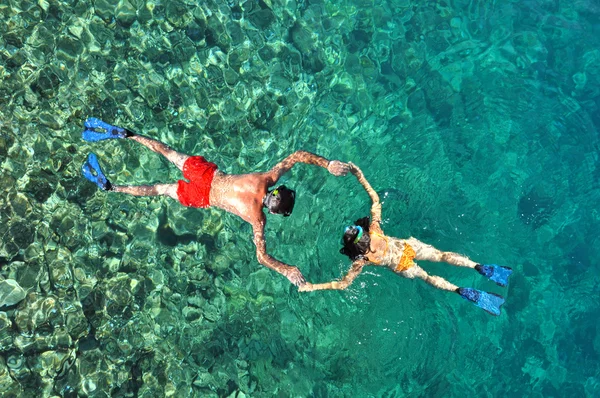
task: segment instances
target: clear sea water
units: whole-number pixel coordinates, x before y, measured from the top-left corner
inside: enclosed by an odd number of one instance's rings
[[[4,0],[0,7],[0,277],[17,281],[29,295],[16,305],[0,308],[0,388],[5,396],[420,397],[600,397],[599,277],[600,5],[595,1],[378,1],[265,0],[257,1],[126,0],[116,1]],[[84,119],[91,115],[156,138],[183,152],[205,156],[229,174],[266,170],[299,148],[359,165],[383,200],[384,231],[394,237],[414,236],[443,250],[460,252],[479,262],[507,265],[515,269],[508,288],[500,288],[471,270],[424,262],[420,266],[459,285],[500,293],[507,299],[501,316],[493,317],[454,294],[435,290],[421,281],[402,279],[384,269],[369,267],[348,290],[304,294],[256,261],[250,226],[218,209],[187,209],[167,198],[137,198],[101,192],[81,177],[80,167],[89,152],[96,152],[110,180],[120,185],[176,181],[180,173],[165,160],[132,142],[85,143],[80,136]],[[298,266],[310,281],[321,282],[342,276],[350,262],[338,253],[343,227],[369,213],[369,198],[351,176],[336,178],[312,166],[298,165],[283,180],[299,193],[294,214],[288,218],[267,217],[268,251],[282,261]]]

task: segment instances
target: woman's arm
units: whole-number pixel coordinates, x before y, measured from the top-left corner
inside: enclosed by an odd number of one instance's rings
[[[361,169],[357,166],[351,162],[349,162],[350,169],[351,173],[355,175],[360,183],[361,183],[367,192],[372,201],[371,214],[371,222],[376,223],[378,228],[381,221],[381,205],[379,197],[376,191],[372,187],[365,177]]]
[[[327,283],[316,284],[312,284],[307,282],[299,287],[299,291],[303,292],[319,290],[342,290],[346,289],[361,272],[363,267],[368,263],[364,260],[358,260],[353,263],[351,268],[347,274],[339,281],[334,281]]]

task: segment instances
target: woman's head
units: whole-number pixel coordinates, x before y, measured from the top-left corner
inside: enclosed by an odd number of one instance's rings
[[[267,193],[263,200],[263,205],[268,209],[270,213],[275,214],[281,214],[286,217],[290,215],[294,207],[295,201],[295,191],[290,189],[283,185],[282,185]]]
[[[370,242],[369,229],[370,221],[368,216],[355,221],[355,225],[346,227],[342,240],[343,247],[340,249],[340,253],[349,257],[353,261],[364,257],[369,250],[370,252]]]

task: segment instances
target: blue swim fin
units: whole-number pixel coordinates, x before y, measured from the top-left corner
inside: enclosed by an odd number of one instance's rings
[[[496,316],[500,315],[501,306],[503,305],[505,301],[503,297],[494,293],[489,293],[475,289],[471,288],[459,288],[458,292],[460,296],[472,302],[479,307],[483,309],[487,312],[491,314]]]
[[[500,266],[494,264],[484,265],[478,264],[474,267],[480,274],[485,276],[499,285],[503,287],[507,285],[509,276],[512,274],[512,269],[508,267]]]
[[[105,176],[100,167],[97,157],[94,153],[90,153],[86,161],[82,167],[82,171],[85,178],[94,183],[102,190],[112,190],[112,185]]]
[[[130,131],[123,128],[111,125],[99,119],[90,116],[84,123],[85,128],[82,134],[82,138],[86,141],[91,142],[95,142],[108,139],[126,138],[135,134]],[[103,132],[96,130],[98,129],[103,129]]]

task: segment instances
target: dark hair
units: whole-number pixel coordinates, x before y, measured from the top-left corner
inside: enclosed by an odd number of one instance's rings
[[[353,261],[364,257],[367,252],[370,251],[370,241],[369,230],[370,220],[368,216],[355,221],[355,225],[347,228],[342,238],[343,247],[339,250],[341,254],[346,255]],[[359,233],[357,226],[362,228],[363,232],[361,237],[356,243],[355,241]]]
[[[283,185],[282,185],[269,192],[268,192],[264,199],[263,198],[263,203],[271,213],[276,214],[281,214],[287,217],[292,213],[294,207],[295,201],[295,191],[290,189]]]

